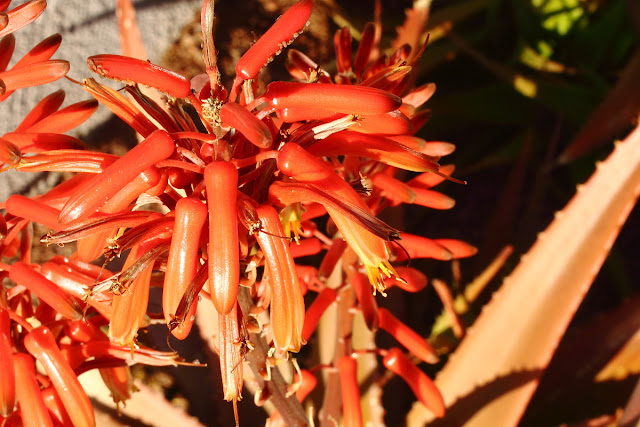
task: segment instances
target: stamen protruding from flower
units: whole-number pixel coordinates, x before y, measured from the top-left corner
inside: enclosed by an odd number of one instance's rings
[[[393,266],[388,262],[390,261],[380,261],[378,265],[371,266],[369,265],[365,265],[368,278],[370,282],[374,288],[374,294],[377,290],[384,296],[386,296],[386,287],[384,282],[384,278],[396,277],[397,280],[402,280],[397,274]]]
[[[312,130],[315,135],[315,139],[319,140],[327,137],[334,133],[342,131],[348,129],[352,126],[357,123],[358,117],[350,114],[346,116],[321,125],[316,126]]]

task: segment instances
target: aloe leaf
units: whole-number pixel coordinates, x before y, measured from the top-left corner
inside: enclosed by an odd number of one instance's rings
[[[438,376],[436,382],[443,395],[449,411],[444,419],[445,425],[494,426],[516,426],[574,313],[583,299],[637,198],[640,187],[640,125],[614,151],[597,169],[587,183],[579,187],[575,196],[540,236],[484,310],[460,345]],[[424,408],[415,405],[409,416],[409,425],[423,425],[430,416]]]

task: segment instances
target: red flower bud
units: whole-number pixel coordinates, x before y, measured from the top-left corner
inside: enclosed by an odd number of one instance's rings
[[[383,359],[383,363],[386,368],[403,378],[411,388],[413,392],[420,402],[433,412],[436,417],[443,417],[445,413],[445,406],[443,398],[440,392],[431,379],[412,363],[404,353],[397,348],[391,348]]]
[[[358,427],[362,426],[362,416],[360,400],[360,393],[357,378],[357,361],[349,356],[341,356],[336,363],[340,379],[342,399],[343,417],[343,422],[345,426],[354,427]]]
[[[236,168],[232,163],[224,161],[214,161],[205,168],[204,177],[207,195],[207,201],[209,212],[209,241],[208,245],[209,285],[212,300],[219,314],[225,314],[230,312],[236,304],[239,281],[239,247],[236,205],[238,178],[238,173]]]
[[[24,344],[27,350],[40,362],[52,383],[58,392],[68,413],[72,420],[75,427],[90,427],[95,425],[93,409],[86,393],[79,382],[77,377],[67,362],[55,341],[53,334],[48,328],[42,326],[30,332],[24,339]]]
[[[129,83],[134,82],[155,88],[176,98],[186,98],[191,92],[191,85],[189,80],[178,74],[144,60],[118,55],[103,54],[90,57],[87,60],[87,64],[92,71],[104,77]]]
[[[292,42],[300,33],[306,24],[311,14],[313,6],[313,0],[301,0],[286,11],[269,29],[238,61],[235,68],[237,76],[242,79],[246,80],[255,78],[260,70],[273,56],[278,54],[281,50]]]

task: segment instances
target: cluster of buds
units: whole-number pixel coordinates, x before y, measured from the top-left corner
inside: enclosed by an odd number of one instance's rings
[[[449,177],[454,168],[437,164],[440,158],[454,151],[452,144],[426,141],[414,136],[430,115],[419,109],[436,90],[432,83],[413,89],[412,67],[425,47],[404,45],[388,56],[380,53],[380,23],[367,25],[352,63],[351,36],[346,27],[335,35],[337,73],[333,77],[300,51],[288,50],[289,82],[272,82],[259,94],[257,80],[261,68],[302,32],[312,12],[313,0],[301,0],[289,9],[238,61],[232,87],[228,91],[220,82],[213,37],[213,0],[204,0],[201,16],[205,73],[190,80],[147,61],[116,55],[99,55],[88,58],[89,69],[102,76],[126,83],[126,96],[90,78],[76,83],[133,128],[144,140],[122,157],[84,150],[83,142],[63,134],[83,122],[98,107],[95,100],[60,108],[65,94],[57,91],[43,99],[14,131],[0,137],[0,159],[8,170],[72,172],[77,174],[43,195],[31,198],[13,194],[3,205],[0,275],[5,279],[0,297],[0,364],[4,371],[0,386],[0,414],[8,420],[21,417],[24,424],[38,413],[37,425],[51,425],[52,420],[85,426],[93,423],[92,410],[76,376],[89,369],[99,369],[117,401],[127,399],[132,389],[127,364],[139,362],[156,365],[180,363],[175,355],[139,347],[136,334],[151,321],[147,310],[150,286],[162,286],[163,317],[171,334],[181,340],[190,333],[200,300],[210,300],[218,315],[215,347],[219,352],[224,399],[235,402],[241,398],[245,358],[261,350],[265,366],[251,366],[262,382],[261,399],[271,396],[269,367],[287,362],[312,336],[323,313],[335,302],[352,296],[349,308],[361,311],[369,329],[389,331],[408,351],[427,363],[438,362],[438,356],[428,343],[385,309],[378,309],[374,296],[394,285],[413,293],[425,287],[428,279],[414,268],[396,265],[409,257],[448,260],[472,255],[476,249],[459,240],[427,238],[401,233],[375,216],[385,208],[411,203],[443,210],[453,206],[453,200],[431,188]],[[67,62],[50,60],[61,40],[58,35],[43,41],[9,71],[5,71],[14,38],[10,35],[0,39],[0,87],[5,98],[16,88],[55,80],[68,72]],[[406,379],[420,401],[440,417],[445,412],[441,397],[430,379],[399,349],[379,350],[386,368]],[[346,333],[332,366],[340,373],[345,424],[358,426],[362,421],[356,375],[358,349],[352,349]],[[31,221],[51,229],[40,241],[46,244],[78,243],[76,252],[68,258],[56,256],[40,265],[31,262]],[[45,0],[34,0],[6,13],[8,25],[0,31],[1,36],[35,19],[46,5]],[[315,384],[314,376],[302,370],[294,381],[302,400]],[[271,421],[293,423],[298,415],[274,402],[277,410]],[[153,87],[167,96],[163,106],[142,92],[137,85]],[[325,252],[319,267],[296,264],[296,258]],[[124,265],[115,272],[109,262],[126,253]],[[303,296],[309,292],[318,294],[306,311]],[[326,233],[315,221],[329,214]],[[34,358],[41,362],[45,374],[35,375]],[[405,171],[417,173],[404,183]]]

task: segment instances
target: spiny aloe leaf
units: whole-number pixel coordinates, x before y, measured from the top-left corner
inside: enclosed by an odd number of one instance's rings
[[[565,330],[593,280],[636,200],[640,189],[640,125],[614,151],[606,161],[602,162],[587,183],[578,188],[578,192],[535,243],[480,315],[473,327],[438,376],[436,382],[444,397],[449,411],[444,420],[446,425],[494,426],[515,426],[522,415]],[[409,415],[409,425],[422,425],[430,416],[423,407],[415,406]]]

